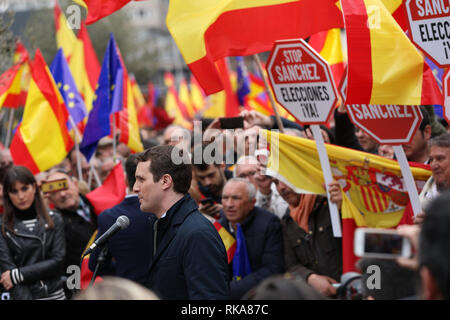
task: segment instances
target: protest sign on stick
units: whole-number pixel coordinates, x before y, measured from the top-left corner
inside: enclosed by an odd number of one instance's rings
[[[271,85],[277,101],[281,105],[301,123],[310,125],[316,143],[320,161],[323,171],[328,200],[330,200],[328,186],[333,179],[329,162],[319,125],[327,122],[338,99],[337,89],[334,83],[329,65],[321,56],[302,39],[284,40],[275,42],[274,46],[268,60],[267,69]],[[334,237],[342,237],[340,218],[336,204],[329,201],[329,206],[333,233]]]
[[[450,3],[447,1],[425,0],[418,1],[416,0],[406,0],[405,7],[412,42],[433,60],[437,64],[441,67],[450,67]]]

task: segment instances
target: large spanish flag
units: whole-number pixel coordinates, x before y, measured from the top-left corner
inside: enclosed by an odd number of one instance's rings
[[[186,62],[207,95],[223,90],[223,86],[214,62],[227,56],[244,56],[270,50],[275,40],[306,37],[317,32],[343,26],[342,14],[336,5],[336,0],[220,0],[171,0],[166,21],[168,28],[179,48]]]
[[[343,259],[343,272],[355,271],[355,257],[353,253],[353,234],[355,227],[392,228],[401,223],[404,212],[409,202],[408,192],[398,162],[376,155],[333,145],[326,144],[326,149],[334,179],[340,183],[343,191],[343,202],[341,210],[342,223]],[[286,183],[299,193],[325,194],[323,173],[317,152],[316,141],[263,130],[265,136],[270,144],[270,155],[266,173]],[[424,186],[431,173],[427,168],[413,166],[411,170],[419,190]]]
[[[443,98],[435,79],[423,56],[405,34],[383,3],[379,0],[340,0],[344,15],[347,38],[348,58],[348,83],[346,104],[387,104],[410,105],[423,105],[442,104]]]
[[[34,173],[38,173],[44,171],[61,162],[74,145],[66,126],[69,118],[69,114],[62,97],[44,60],[39,48],[35,55],[34,61],[30,63],[31,75],[30,85],[23,116],[21,124],[17,129],[12,141],[10,149],[15,164],[27,166]]]

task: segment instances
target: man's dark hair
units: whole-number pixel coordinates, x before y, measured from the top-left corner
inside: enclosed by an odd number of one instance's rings
[[[423,135],[423,130],[424,132],[426,126],[429,125],[431,126],[430,116],[429,115],[428,111],[427,111],[425,106],[420,106],[420,110],[422,115],[422,120],[420,124],[419,129],[422,133]]]
[[[376,300],[392,300],[405,298],[413,296],[417,293],[418,279],[417,273],[409,269],[399,266],[396,261],[384,259],[363,258],[358,261],[358,266],[362,273],[361,281],[362,285],[363,295],[365,297],[371,296]],[[372,265],[378,266],[380,269],[380,288],[369,289],[367,285],[367,281],[371,274],[367,272],[368,267]]]
[[[172,155],[176,155],[180,159],[185,159],[186,157],[185,151],[179,148],[168,145],[164,145],[160,146],[156,146],[146,150],[137,156],[137,162],[143,162],[150,161],[150,171],[153,176],[153,181],[156,182],[160,180],[164,174],[169,174],[172,178],[175,192],[182,194],[187,194],[191,184],[192,176],[192,165],[186,161],[183,161],[179,164],[175,164],[172,160]]]
[[[450,231],[450,191],[446,191],[431,201],[425,209],[425,217],[422,226],[419,238],[419,263],[421,267],[426,266],[430,271],[439,289],[441,295],[443,299],[450,300]]]
[[[135,154],[131,154],[127,159],[125,163],[125,169],[128,186],[129,190],[132,190],[136,180],[135,175],[136,170],[138,161],[137,159],[137,155]]]

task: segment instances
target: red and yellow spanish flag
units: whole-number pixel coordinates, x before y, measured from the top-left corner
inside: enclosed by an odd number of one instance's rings
[[[190,117],[185,105],[181,104],[179,97],[178,92],[175,85],[175,80],[173,74],[167,71],[164,75],[164,82],[167,88],[167,92],[165,102],[165,109],[170,118],[171,117],[174,118],[174,124],[182,125],[182,127],[190,129],[192,125]]]
[[[34,174],[44,171],[61,162],[66,156],[74,144],[72,139],[68,133],[67,126],[69,114],[62,97],[46,64],[39,49],[36,52],[34,60],[30,65],[31,75],[29,90],[24,110],[22,121],[16,131],[11,144],[11,154],[15,164],[27,166]]]
[[[308,43],[314,49],[327,61],[330,66],[335,84],[338,86],[344,73],[346,61],[342,50],[341,37],[341,32],[339,28],[335,28],[327,31],[322,31],[311,36]]]
[[[25,104],[29,84],[30,78],[30,74],[28,62],[29,62],[29,55],[26,49],[19,40],[16,44],[16,50],[14,54],[13,61],[14,65],[0,76],[0,107],[17,108]]]
[[[12,92],[16,92],[21,89],[18,85],[18,81],[15,79],[20,79],[19,75],[20,65],[14,65],[3,73],[0,77],[0,108],[5,105],[7,108],[9,103],[5,102]]]
[[[72,29],[69,28],[66,18],[61,9],[57,1],[56,0],[54,10],[54,21],[55,25],[56,35],[57,48],[62,48],[64,53],[65,58],[69,61],[75,47],[77,40],[77,38],[74,33]]]
[[[443,96],[430,69],[423,56],[405,34],[383,3],[379,0],[341,0],[342,8],[344,15],[347,38],[348,58],[348,83],[346,104],[377,104],[424,105],[442,104]]]
[[[224,244],[227,253],[228,263],[230,263],[233,259],[236,249],[236,239],[219,223],[216,219],[213,224],[220,236]]]
[[[122,105],[123,105],[122,109],[119,113],[118,120],[118,127],[120,131],[119,141],[122,142],[128,146],[132,152],[140,152],[144,150],[143,147],[139,131],[137,108],[135,104],[135,100],[131,83],[126,67],[119,49],[120,48],[116,47],[122,65],[123,73],[123,84]]]
[[[89,262],[90,254],[84,256],[81,264],[80,277],[80,290],[84,290],[88,288],[93,276],[93,272],[89,269]],[[92,235],[85,248],[83,252],[84,255],[84,253],[93,243],[94,242],[98,232],[98,230],[96,230]],[[103,281],[103,279],[99,276],[98,275],[94,281],[94,284],[98,283]]]
[[[246,97],[245,106],[246,110],[254,110],[261,113],[265,115],[272,115],[275,113],[271,107],[269,99],[266,92],[263,79],[258,76],[254,74],[249,72],[250,92]]]
[[[95,90],[100,73],[100,65],[96,54],[93,47],[85,24],[83,23],[78,34],[77,40],[70,60],[69,65],[71,72],[77,87],[84,100],[87,112],[88,111],[89,113],[93,106],[92,104],[94,99]]]
[[[343,191],[343,201],[341,210],[342,226],[343,261],[343,272],[356,271],[356,258],[353,252],[353,235],[355,227],[392,228],[397,226],[402,220],[404,212],[409,202],[408,192],[398,162],[376,155],[333,145],[326,144],[326,149],[334,179],[340,183]],[[264,130],[262,131],[270,145],[270,155],[266,173],[284,182],[299,193],[325,194],[323,173],[318,155],[315,141]],[[422,167],[413,167],[411,162],[411,168],[418,190],[422,189],[432,172]]]
[[[336,5],[336,0],[227,0],[170,0],[166,24],[186,62],[207,95],[223,90],[223,85],[214,62],[228,56],[244,56],[270,50],[275,40],[283,39],[302,38],[317,32],[343,26],[342,14]]]
[[[186,110],[188,115],[190,119],[193,119],[195,115],[196,111],[192,102],[190,93],[188,85],[186,79],[182,78],[180,82],[179,91],[179,101],[182,105],[183,103],[183,108]]]
[[[136,109],[139,110],[143,107],[144,107],[146,103],[145,99],[133,74],[130,74],[130,81],[132,89],[133,98],[135,103]]]
[[[199,84],[194,75],[191,75],[190,80],[190,89],[191,101],[196,112],[201,112],[205,109],[207,105],[206,98],[204,91]]]

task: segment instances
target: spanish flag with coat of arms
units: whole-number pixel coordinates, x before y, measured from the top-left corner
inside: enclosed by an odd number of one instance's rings
[[[343,191],[343,201],[341,211],[342,224],[343,272],[356,271],[355,263],[356,259],[353,252],[353,235],[355,227],[393,228],[401,223],[404,212],[409,202],[409,198],[405,182],[402,177],[400,166],[397,161],[367,153],[333,145],[325,144],[332,172],[334,179],[340,183]],[[262,132],[270,144],[270,155],[266,173],[282,181],[299,193],[325,194],[323,175],[318,155],[315,141],[264,130]],[[412,173],[416,182],[417,189],[421,190],[432,172],[424,167],[415,167],[414,163],[410,163]]]

